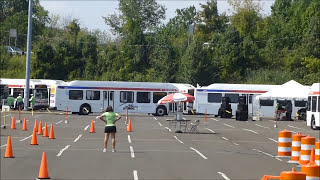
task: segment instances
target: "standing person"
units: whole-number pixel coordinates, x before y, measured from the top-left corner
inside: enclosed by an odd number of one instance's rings
[[[16,99],[17,103],[17,107],[19,110],[19,106],[21,111],[23,108],[24,102],[23,104],[23,99],[20,93],[19,95]]]
[[[291,121],[292,108],[292,104],[290,100],[288,102],[287,100],[286,109],[286,120]]]
[[[33,94],[31,94],[31,97],[29,101],[30,101],[30,105],[32,109],[34,109],[35,103],[35,96],[34,98]]]
[[[111,134],[112,142],[112,152],[115,152],[115,146],[116,142],[115,141],[115,137],[116,129],[115,122],[121,119],[121,116],[113,111],[113,110],[112,106],[108,106],[106,110],[106,112],[101,115],[96,117],[96,119],[99,119],[106,123],[105,129],[104,130],[105,134],[104,143],[104,147],[103,152],[106,152],[108,140],[109,139],[109,135]]]
[[[7,98],[7,105],[12,109],[14,106],[14,100],[15,100],[13,96],[10,94]]]
[[[280,103],[277,103],[276,106],[275,111],[276,121],[279,121],[280,117]]]

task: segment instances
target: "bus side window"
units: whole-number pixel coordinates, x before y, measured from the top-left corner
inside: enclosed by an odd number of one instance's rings
[[[272,100],[260,100],[260,106],[273,106],[274,101]]]
[[[100,100],[100,91],[96,91],[88,90],[86,92],[86,99],[89,100]]]
[[[252,104],[252,100],[253,94],[250,94],[249,97],[249,104]]]
[[[311,96],[308,96],[307,107],[307,111],[310,111],[311,109]]]
[[[157,103],[160,99],[167,95],[167,93],[165,92],[154,92],[153,95],[153,103]]]
[[[225,94],[225,97],[229,97],[230,99],[230,103],[238,103],[239,95],[240,94]]]
[[[83,91],[81,90],[70,90],[69,93],[69,99],[72,100],[82,100],[83,98]]]
[[[312,112],[316,112],[316,108],[317,98],[318,97],[314,96],[312,98]]]
[[[295,107],[302,107],[302,108],[306,107],[306,101],[302,101],[296,100],[294,101]]]
[[[111,91],[109,95],[109,100],[112,101],[114,96],[114,91]]]
[[[137,92],[137,103],[150,103],[150,92]]]
[[[105,91],[103,92],[104,96],[104,100],[108,100],[108,93]]]
[[[318,112],[320,112],[320,96],[318,96]]]
[[[120,94],[120,102],[125,103],[133,103],[134,96],[132,91],[121,91]]]
[[[221,93],[208,93],[208,100],[207,98],[208,103],[221,103],[222,95]]]

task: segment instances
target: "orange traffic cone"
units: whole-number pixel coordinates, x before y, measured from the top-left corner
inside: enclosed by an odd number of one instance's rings
[[[95,133],[94,122],[94,120],[92,120],[91,124],[90,133]]]
[[[39,173],[38,179],[50,179],[48,171],[47,163],[46,154],[47,153],[43,152],[41,163]]]
[[[24,118],[22,130],[25,131],[27,131],[27,123],[26,118]]]
[[[42,135],[43,134],[42,127],[42,121],[39,122],[38,135]]]
[[[127,132],[132,132],[132,129],[131,120],[130,118],[128,124],[127,128]]]
[[[11,129],[16,129],[15,118],[16,117],[12,117]]]
[[[292,171],[285,171],[281,172],[280,176],[264,175],[262,179],[260,180],[269,180],[273,179],[282,180],[306,180],[306,174],[303,172],[296,172],[294,168],[292,168]]]
[[[34,128],[31,142],[31,145],[38,145],[37,140],[37,136],[36,131]]]
[[[12,136],[8,136],[7,144],[6,149],[5,155],[4,158],[14,158],[12,150],[11,137]]]
[[[37,119],[35,119],[34,128],[35,131],[38,132],[38,128]]]
[[[43,137],[49,137],[48,133],[47,124],[46,122],[45,124],[45,129],[44,127]]]
[[[315,163],[315,151],[314,147],[312,147],[310,161],[307,165],[302,165],[301,170],[301,172],[307,173],[306,174],[307,179],[320,179],[320,166]]]
[[[54,131],[53,126],[51,123],[50,136],[49,134],[49,139],[55,139],[54,135]]]

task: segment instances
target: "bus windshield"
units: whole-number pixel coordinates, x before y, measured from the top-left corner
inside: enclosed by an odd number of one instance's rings
[[[36,99],[47,99],[48,97],[48,90],[46,85],[38,85],[39,86],[36,86],[35,90],[36,92],[35,97],[36,95]]]

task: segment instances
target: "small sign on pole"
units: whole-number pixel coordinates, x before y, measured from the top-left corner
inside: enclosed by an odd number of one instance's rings
[[[9,33],[9,37],[17,38],[17,29],[10,29]]]

